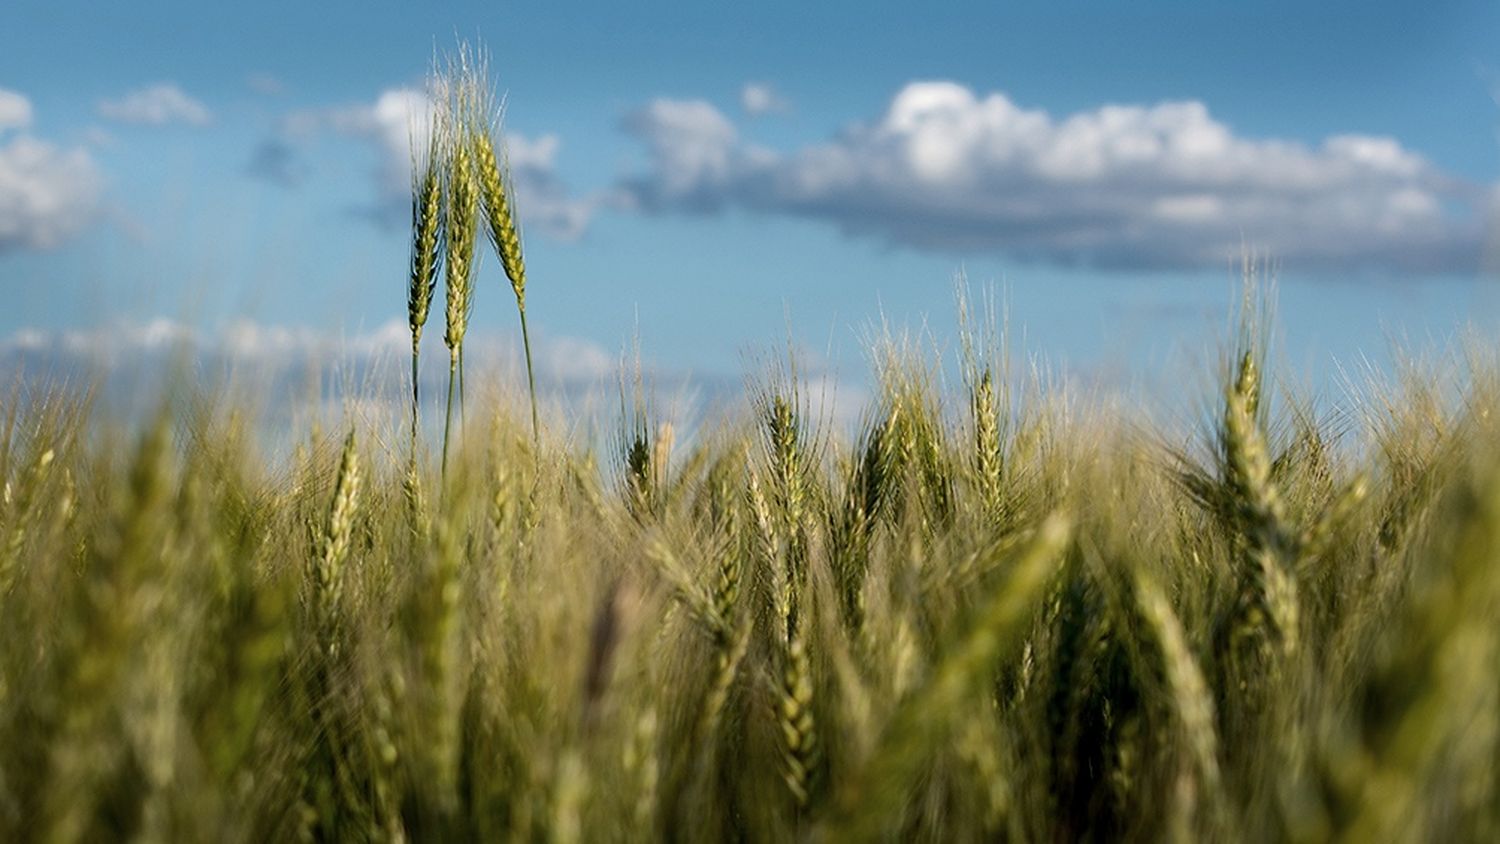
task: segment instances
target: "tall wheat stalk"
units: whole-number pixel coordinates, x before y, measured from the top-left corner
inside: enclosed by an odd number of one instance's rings
[[[442,196],[443,145],[440,133],[442,122],[434,115],[426,131],[425,148],[413,143],[412,191],[412,237],[408,294],[409,325],[412,337],[411,376],[412,382],[412,417],[411,422],[412,458],[414,462],[419,425],[419,355],[422,332],[428,317],[441,259],[440,253],[443,217]]]
[[[525,305],[526,273],[520,230],[515,210],[515,185],[501,129],[503,117],[503,103],[498,107],[490,106],[494,99],[488,85],[488,76],[482,76],[477,94],[484,121],[482,126],[476,125],[473,137],[473,152],[479,176],[488,235],[513,290],[518,311],[523,343],[531,407],[533,437],[539,438],[539,428],[534,369]],[[479,67],[482,74],[485,66],[481,60]],[[501,139],[497,145],[495,135]]]
[[[473,140],[477,131],[479,84],[473,62],[466,51],[462,51],[448,71],[445,137],[449,153],[446,157],[446,294],[447,331],[444,337],[450,352],[449,378],[444,431],[443,471],[446,476],[455,384],[462,382],[462,347],[473,300],[473,279],[476,261],[475,244],[480,212],[480,199],[473,156]]]

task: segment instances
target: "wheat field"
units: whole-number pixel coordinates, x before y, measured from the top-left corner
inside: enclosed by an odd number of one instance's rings
[[[1268,295],[1252,292],[1225,347],[1216,390],[1182,398],[1205,409],[1186,431],[1010,367],[1003,330],[959,301],[965,329],[952,362],[892,340],[871,349],[877,391],[851,434],[830,423],[792,355],[747,374],[745,411],[680,433],[628,386],[605,448],[577,435],[535,402],[464,396],[462,349],[474,271],[486,237],[513,288],[524,337],[527,294],[561,282],[539,274],[528,289],[516,206],[483,63],[461,56],[442,71],[451,105],[414,172],[410,312],[414,374],[432,301],[442,302],[450,376],[440,439],[427,436],[414,381],[409,424],[318,424],[271,452],[240,404],[189,384],[168,393],[143,425],[113,420],[84,388],[15,377],[0,412],[0,840],[77,841],[1484,841],[1500,836],[1500,370],[1480,346],[1446,363],[1352,383],[1347,398],[1317,402],[1286,386],[1269,349]]]

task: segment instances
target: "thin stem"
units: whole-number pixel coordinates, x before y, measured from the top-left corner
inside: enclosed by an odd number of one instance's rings
[[[522,333],[530,396],[534,444],[539,445],[539,426],[536,393],[532,355],[529,339],[524,301],[518,299],[518,308]]]
[[[411,450],[414,459],[417,445],[419,423],[418,419],[419,409],[419,397],[418,368],[419,356],[416,337],[414,338],[411,363],[412,388]]]
[[[442,475],[445,480],[448,461],[448,457],[454,394],[454,384],[458,370],[458,353],[456,352],[450,356],[450,364],[443,443]]]
[[[462,348],[460,347],[458,351],[458,384],[459,406],[461,429],[466,422],[465,409],[464,373],[465,368]]]

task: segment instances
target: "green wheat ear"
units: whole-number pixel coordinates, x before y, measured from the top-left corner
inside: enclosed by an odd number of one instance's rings
[[[443,467],[446,472],[455,385],[459,387],[461,405],[463,366],[462,349],[473,299],[476,256],[475,250],[480,212],[480,198],[473,156],[473,137],[477,131],[478,109],[481,103],[481,85],[473,61],[465,49],[448,69],[446,80],[448,95],[444,116],[445,128],[443,134],[447,149],[446,166],[445,274],[447,323],[445,341],[450,353],[448,393],[444,431]]]
[[[474,132],[473,151],[478,173],[488,234],[515,296],[521,327],[531,404],[533,435],[539,438],[539,429],[534,371],[525,307],[526,272],[519,226],[515,211],[515,188],[512,171],[507,160],[497,157],[496,144],[491,132],[498,132],[501,118],[499,109],[483,108],[488,124]],[[486,86],[481,95],[486,104],[494,100]]]
[[[435,115],[428,128],[425,149],[420,149],[413,143],[412,194],[412,235],[408,297],[408,313],[412,342],[412,448],[414,457],[419,424],[419,354],[422,332],[428,318],[440,264],[443,216],[442,176],[444,152],[440,135],[442,123]]]
[[[356,446],[355,434],[352,429],[345,439],[334,489],[326,520],[319,534],[314,565],[316,592],[320,615],[330,638],[323,643],[331,656],[339,644],[335,635],[344,589],[344,566],[352,541],[354,524],[358,511],[363,480],[361,464]]]
[[[1246,543],[1240,575],[1242,594],[1234,636],[1241,639],[1264,637],[1286,653],[1297,649],[1298,607],[1293,566],[1298,553],[1298,539],[1289,530],[1280,493],[1272,481],[1269,447],[1258,420],[1260,400],[1260,375],[1253,353],[1246,351],[1241,358],[1235,382],[1227,393],[1222,436],[1226,486],[1231,494]]]

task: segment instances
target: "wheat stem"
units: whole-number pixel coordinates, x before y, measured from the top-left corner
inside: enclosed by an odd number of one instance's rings
[[[539,443],[539,420],[534,373],[533,358],[527,325],[526,312],[524,305],[524,299],[518,299],[518,305],[520,322],[530,398],[533,438],[535,442]]]
[[[411,360],[412,393],[411,416],[411,453],[414,461],[417,446],[419,427],[419,391],[418,382],[419,356],[417,335],[414,335]]]
[[[456,353],[451,359],[449,371],[443,442],[442,474],[445,480],[448,464],[449,446],[454,398],[454,387],[458,366]]]

